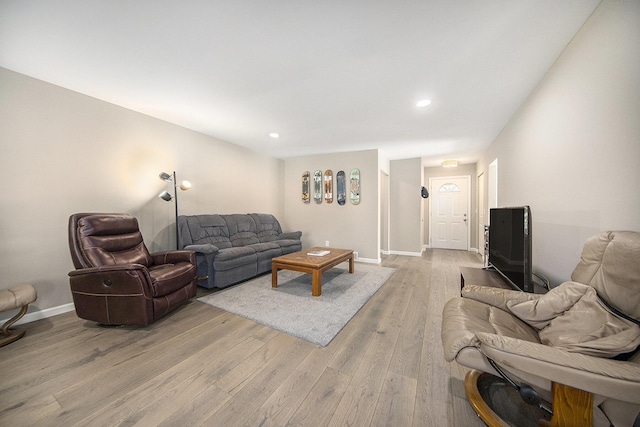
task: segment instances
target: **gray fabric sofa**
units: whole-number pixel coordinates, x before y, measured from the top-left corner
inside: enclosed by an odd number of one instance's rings
[[[186,216],[182,215],[178,217],[179,237],[179,248],[196,251],[198,277],[208,277],[207,280],[200,280],[197,285],[208,288],[222,288],[270,271],[272,258],[302,250],[301,231],[283,233],[278,220],[271,214],[250,213],[252,214],[231,214],[227,215],[209,214]]]

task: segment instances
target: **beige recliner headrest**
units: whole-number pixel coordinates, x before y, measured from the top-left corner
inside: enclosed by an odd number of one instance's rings
[[[574,270],[571,277],[573,281],[590,285],[595,288],[600,298],[621,312],[636,320],[640,320],[640,233],[629,231],[608,231],[592,237],[585,242],[580,261]]]

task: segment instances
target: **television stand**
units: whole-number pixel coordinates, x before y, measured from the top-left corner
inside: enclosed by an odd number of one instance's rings
[[[491,270],[479,268],[467,267],[460,267],[461,281],[461,289],[467,284],[500,288],[504,289],[515,290],[503,276],[495,270]],[[539,294],[543,294],[547,292],[546,288],[538,283],[534,283],[534,293]]]

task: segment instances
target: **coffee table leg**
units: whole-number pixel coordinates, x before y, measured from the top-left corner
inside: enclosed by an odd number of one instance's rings
[[[312,273],[312,296],[321,296],[322,276],[322,272],[318,270],[314,270]]]
[[[354,272],[354,256],[353,253],[349,259],[349,273],[353,274]]]
[[[277,281],[278,275],[277,277],[278,270],[277,266],[274,264],[272,264],[272,288],[277,288],[278,286]]]

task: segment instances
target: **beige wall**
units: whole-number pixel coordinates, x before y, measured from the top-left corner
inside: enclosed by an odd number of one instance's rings
[[[605,0],[598,7],[528,99],[487,151],[478,165],[478,172],[487,171],[489,162],[498,157],[498,206],[530,204],[532,211],[533,258],[534,270],[548,276],[554,285],[568,279],[579,258],[585,238],[604,230],[625,229],[640,231],[640,92],[640,61],[640,1]]]
[[[422,251],[423,235],[423,204],[420,192],[423,180],[423,170],[420,158],[400,160],[391,160],[390,165],[390,252],[398,254],[420,255]]]
[[[285,216],[290,229],[303,231],[303,247],[324,246],[327,240],[333,247],[354,249],[358,253],[361,260],[376,262],[380,259],[379,234],[379,183],[378,150],[361,151],[300,157],[285,160],[285,175],[284,194]],[[309,204],[303,204],[301,197],[301,176],[304,171],[310,171],[312,176],[315,170],[332,170],[335,176],[339,170],[344,170],[347,178],[352,168],[360,168],[361,184],[361,203],[354,206],[349,200],[341,207],[335,199],[330,205],[324,202],[317,204],[312,199]]]
[[[67,239],[67,223],[69,215],[75,212],[126,212],[138,216],[147,246],[153,251],[173,248],[175,244],[173,203],[167,203],[157,197],[160,191],[172,188],[158,178],[158,173],[177,171],[179,180],[190,179],[194,189],[179,194],[180,214],[270,212],[283,219],[284,209],[281,189],[284,181],[284,163],[280,160],[263,156],[239,147],[123,108],[0,68],[0,167],[5,185],[0,198],[0,266],[1,290],[23,282],[33,283],[38,293],[38,299],[29,310],[35,312],[71,303],[67,274],[72,268]]]

